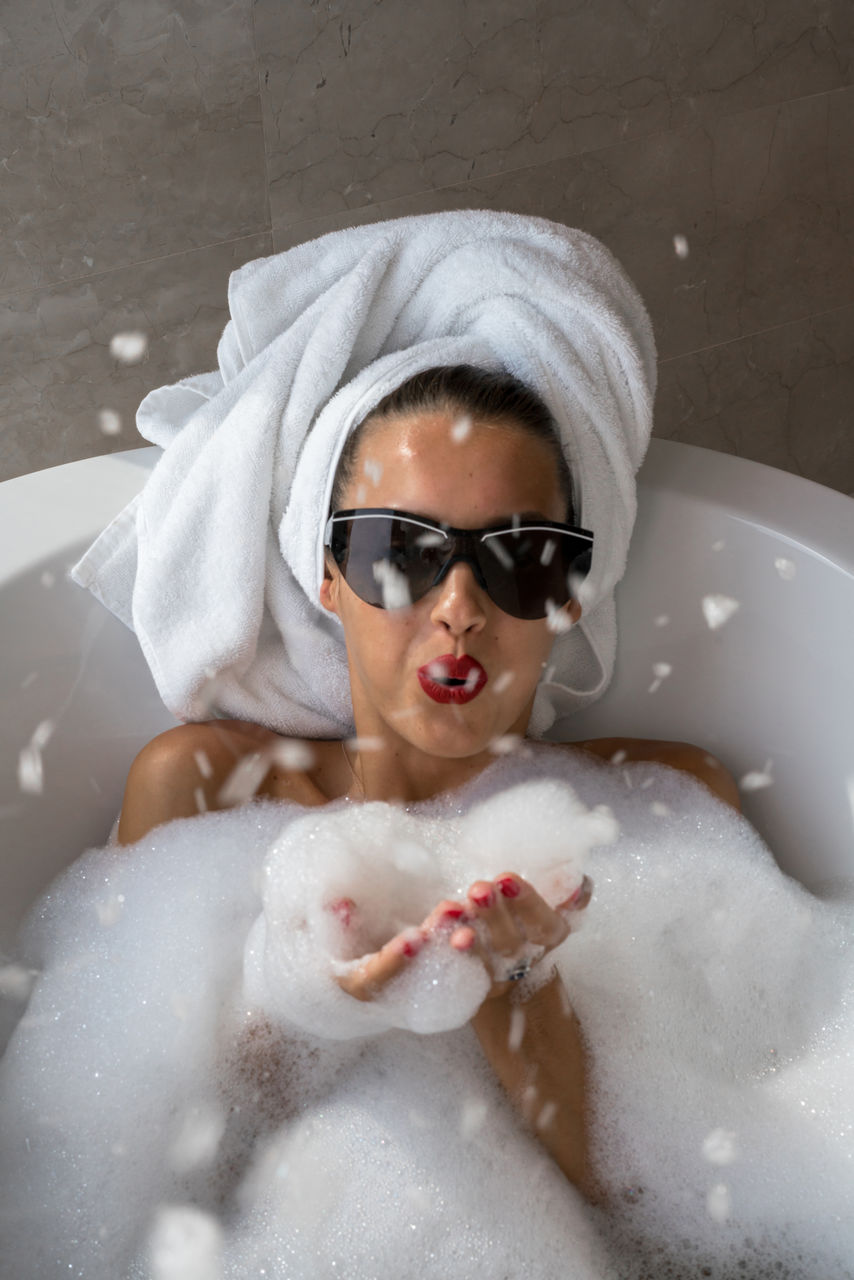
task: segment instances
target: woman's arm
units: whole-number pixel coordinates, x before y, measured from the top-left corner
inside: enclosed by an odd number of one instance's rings
[[[581,1030],[558,971],[523,1003],[512,992],[486,1001],[471,1021],[485,1054],[517,1111],[550,1153],[564,1174],[590,1201],[600,1198],[590,1162],[588,1119],[587,1065]]]

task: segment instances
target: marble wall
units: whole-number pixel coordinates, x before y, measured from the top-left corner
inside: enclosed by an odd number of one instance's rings
[[[656,434],[757,459],[854,495],[854,0],[429,0],[5,0],[0,9],[0,478],[143,443],[134,425],[135,410],[148,389],[215,366],[229,273],[247,261],[347,225],[413,213],[464,207],[507,209],[561,220],[600,236],[623,262],[647,301],[660,349]],[[130,359],[110,342],[123,333],[145,334],[145,351]]]

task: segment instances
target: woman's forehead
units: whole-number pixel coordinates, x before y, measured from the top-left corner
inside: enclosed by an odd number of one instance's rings
[[[415,418],[395,419],[372,426],[357,452],[357,464],[349,497],[358,505],[395,506],[425,513],[445,500],[455,507],[489,509],[497,516],[525,510],[547,514],[547,507],[558,512],[549,518],[561,519],[562,506],[556,463],[547,442],[510,425],[468,421],[466,432],[457,429],[465,415],[432,412]]]

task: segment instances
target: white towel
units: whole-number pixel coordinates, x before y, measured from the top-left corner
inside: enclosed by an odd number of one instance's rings
[[[592,568],[580,596],[584,616],[574,629],[556,635],[528,732],[540,738],[555,720],[603,694],[613,672],[617,636],[613,590],[622,575],[636,511],[635,477],[651,433],[657,357],[651,323],[638,293],[611,252],[591,235],[542,218],[476,209],[415,216],[344,229],[245,265],[229,277],[229,319],[218,345],[218,370],[149,392],[136,414],[141,435],[164,449],[143,490],[91,546],[71,575],[136,632],[165,705],[181,721],[231,716],[267,725],[283,734],[319,738],[342,736],[354,730],[343,629],[318,601],[323,572],[322,540],[334,470],[348,433],[384,395],[422,368],[459,363],[509,371],[538,392],[557,420],[576,491],[576,517],[595,534]]]

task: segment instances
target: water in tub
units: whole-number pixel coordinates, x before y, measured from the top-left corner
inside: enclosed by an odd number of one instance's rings
[[[0,1068],[3,1276],[15,1280],[64,1276],[198,1280],[401,1277],[555,1278],[840,1277],[854,1275],[851,905],[816,899],[783,874],[749,824],[690,777],[654,763],[609,766],[592,757],[525,742],[460,790],[407,806],[341,800],[311,810],[267,800],[165,824],[128,849],[91,849],[58,879],[33,911],[5,985],[24,1010]],[[594,881],[594,897],[569,938],[552,954],[583,1027],[590,1055],[595,1161],[609,1194],[607,1209],[588,1206],[507,1103],[468,1023],[485,990],[477,960],[427,946],[374,1005],[343,994],[333,974],[478,878],[518,870],[555,903],[585,871]],[[356,902],[350,913],[328,909],[346,897]],[[28,972],[38,974],[25,1003]],[[537,1123],[554,1122],[545,1105]]]

